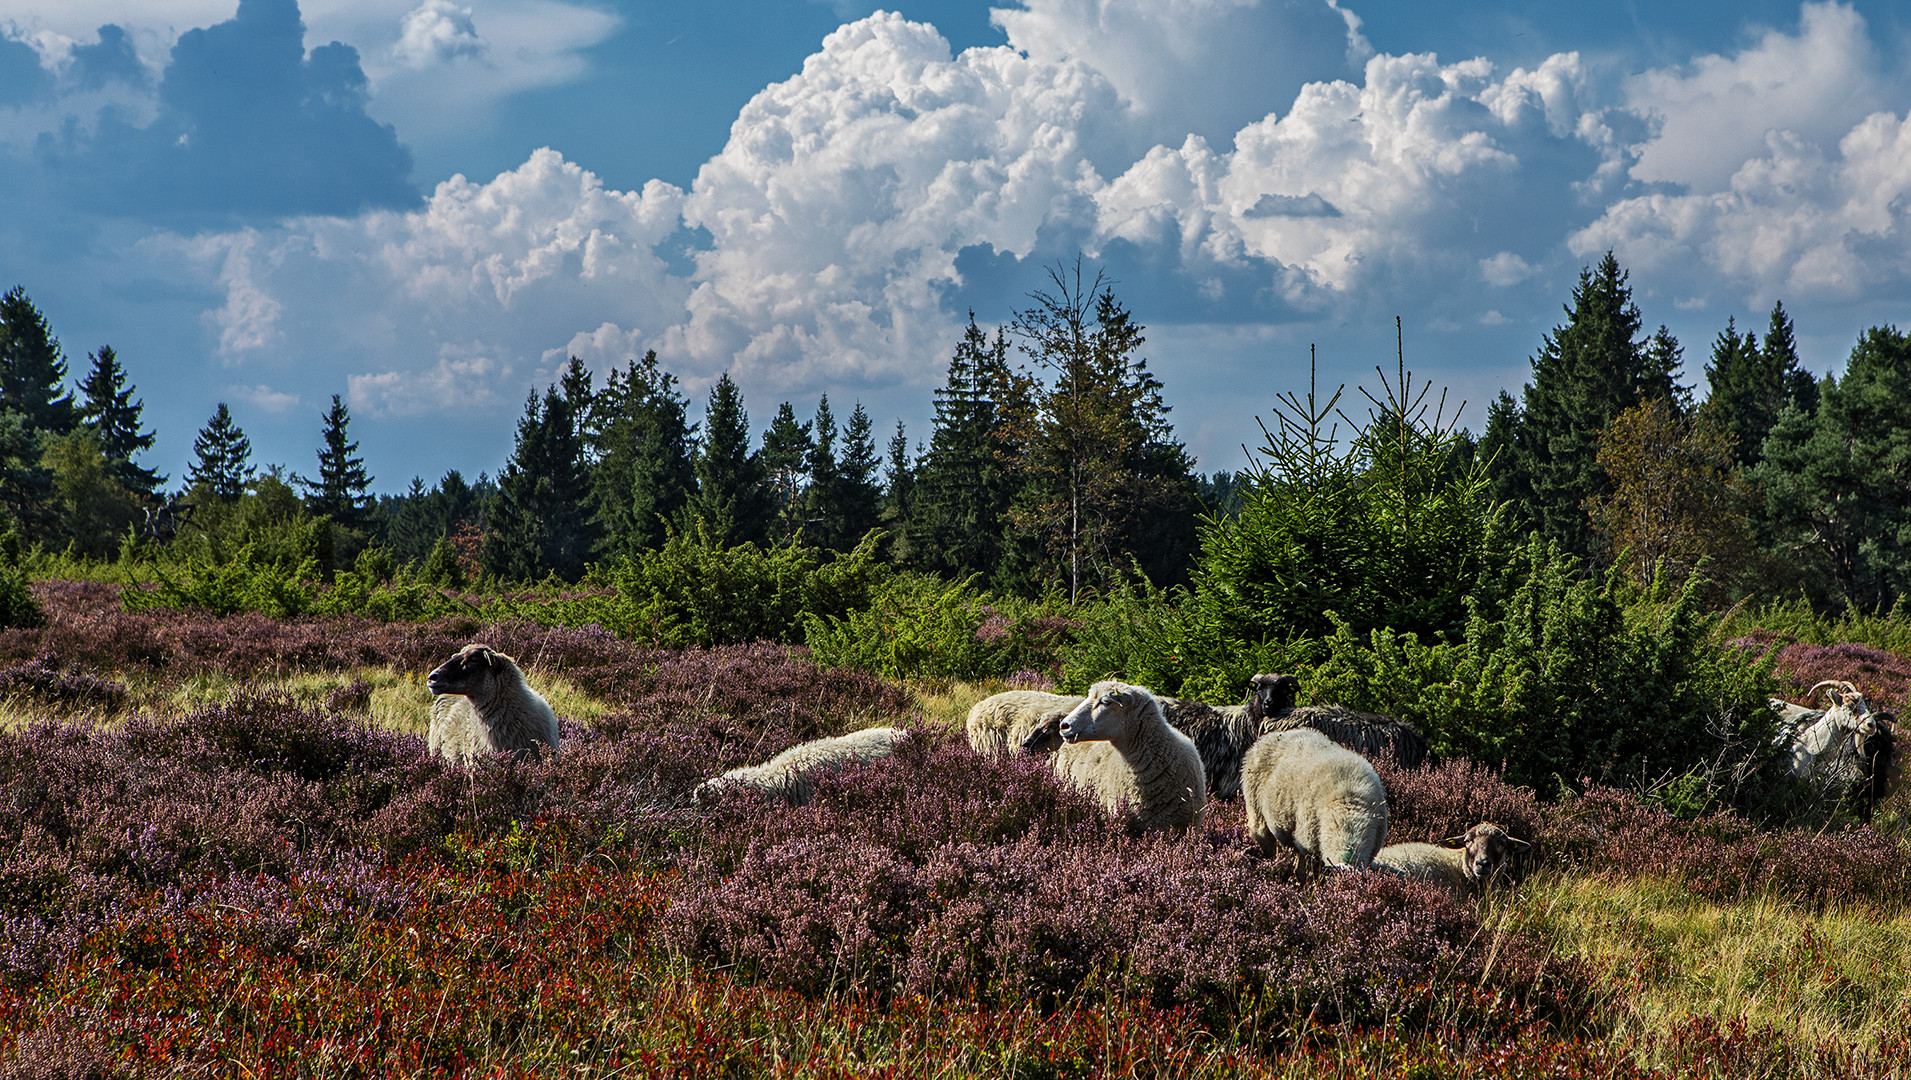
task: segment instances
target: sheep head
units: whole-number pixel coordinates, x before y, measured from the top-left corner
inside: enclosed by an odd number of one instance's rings
[[[1476,883],[1489,882],[1504,866],[1511,853],[1513,845],[1526,843],[1509,835],[1497,824],[1483,822],[1472,827],[1459,840],[1463,848],[1462,869],[1468,879]]]
[[[1252,676],[1249,695],[1246,704],[1248,717],[1253,721],[1260,722],[1278,716],[1295,706],[1300,685],[1297,678],[1290,674],[1263,674]]]
[[[1111,680],[1092,685],[1085,700],[1064,716],[1059,723],[1059,732],[1063,740],[1070,744],[1085,741],[1122,741],[1136,728],[1139,714],[1150,705],[1159,711],[1159,706],[1151,693],[1144,688]]]
[[[497,675],[516,664],[511,658],[484,645],[475,643],[466,646],[427,676],[427,688],[435,695],[451,694],[469,696],[483,691]]]
[[[1070,711],[1057,709],[1043,714],[1032,729],[1023,739],[1020,745],[1022,752],[1034,754],[1047,754],[1055,752],[1064,742],[1060,729],[1062,719],[1068,715]]]

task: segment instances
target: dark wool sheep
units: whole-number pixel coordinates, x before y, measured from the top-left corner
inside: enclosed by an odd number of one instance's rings
[[[1299,683],[1293,675],[1256,675],[1247,710],[1261,734],[1304,728],[1316,730],[1343,746],[1364,756],[1389,755],[1401,768],[1431,767],[1439,762],[1424,737],[1407,721],[1335,705],[1296,706]]]

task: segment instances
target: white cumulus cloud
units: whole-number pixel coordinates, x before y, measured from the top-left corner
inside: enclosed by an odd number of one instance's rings
[[[451,62],[462,57],[481,57],[488,51],[489,44],[477,31],[470,8],[459,6],[447,0],[424,0],[419,6],[406,14],[401,21],[399,41],[393,46],[393,54],[404,65],[416,68]]]

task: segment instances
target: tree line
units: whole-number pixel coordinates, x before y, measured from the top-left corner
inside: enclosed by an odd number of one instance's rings
[[[322,562],[343,565],[369,545],[458,584],[479,573],[499,581],[578,580],[588,565],[653,550],[674,532],[722,546],[796,544],[844,553],[876,530],[888,562],[1006,592],[1079,598],[1140,577],[1160,587],[1188,582],[1206,545],[1225,549],[1212,527],[1241,507],[1252,473],[1200,474],[1174,433],[1162,387],[1143,358],[1144,329],[1101,275],[1086,278],[1079,263],[1049,267],[1046,282],[1004,326],[984,329],[972,315],[950,358],[927,440],[912,446],[900,421],[880,452],[872,419],[859,402],[842,419],[826,394],[805,417],[785,401],[754,441],[742,391],[726,373],[709,391],[700,416],[654,352],[599,379],[573,357],[554,384],[526,399],[509,459],[496,478],[449,472],[430,488],[416,476],[402,493],[375,496],[339,396],[323,416],[314,475],[253,467],[249,441],[222,402],[194,441],[194,460],[173,497],[217,507],[252,501],[328,523]],[[1476,497],[1504,504],[1511,528],[1553,542],[1591,571],[1612,567],[1645,585],[1703,574],[1720,600],[1801,592],[1823,607],[1890,608],[1911,583],[1911,344],[1892,326],[1866,330],[1841,376],[1815,379],[1799,365],[1791,317],[1775,304],[1762,337],[1729,321],[1712,344],[1702,404],[1681,381],[1685,350],[1663,325],[1648,335],[1625,273],[1610,253],[1580,275],[1561,324],[1542,338],[1527,385],[1491,404],[1482,434],[1455,439],[1450,469],[1485,478]],[[155,441],[114,349],[103,345],[72,392],[58,339],[20,287],[0,298],[0,514],[23,541],[101,559],[134,537],[144,509],[162,500],[167,478],[135,462]]]

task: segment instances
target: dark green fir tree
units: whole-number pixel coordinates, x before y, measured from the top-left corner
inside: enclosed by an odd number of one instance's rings
[[[703,438],[695,462],[697,490],[688,503],[689,516],[700,519],[713,540],[726,546],[767,540],[776,509],[759,457],[749,450],[748,418],[740,391],[727,373],[721,376],[709,395],[703,427]]]
[[[109,474],[125,490],[137,496],[150,496],[166,481],[164,476],[134,463],[133,456],[152,448],[156,439],[154,432],[140,432],[143,402],[134,399],[135,388],[126,384],[126,376],[111,346],[103,346],[89,356],[93,365],[80,387],[83,398],[80,413],[82,423],[98,433],[101,451],[106,461]]]
[[[349,439],[350,413],[339,395],[333,394],[331,408],[324,414],[321,435],[323,444],[318,451],[318,473],[315,479],[294,478],[303,489],[307,510],[316,515],[328,515],[337,526],[362,532],[370,527],[373,500],[369,493],[372,477],[365,471],[363,458],[358,456],[358,444]]]
[[[16,286],[0,297],[0,408],[19,414],[31,431],[64,434],[71,432],[79,420],[71,395],[62,392],[68,369],[60,346],[47,321],[21,287]]]
[[[582,426],[591,406],[589,372],[573,357],[556,387],[548,387],[541,401],[533,391],[518,426],[515,450],[498,481],[498,491],[490,502],[483,557],[486,572],[507,580],[534,580],[552,573],[569,582],[581,578],[596,540],[596,526],[592,512],[590,475]]]
[[[188,469],[186,484],[189,489],[201,489],[220,501],[235,501],[242,496],[257,471],[250,465],[251,445],[249,439],[233,419],[226,403],[220,401],[208,423],[197,435],[194,442],[195,461]]]

